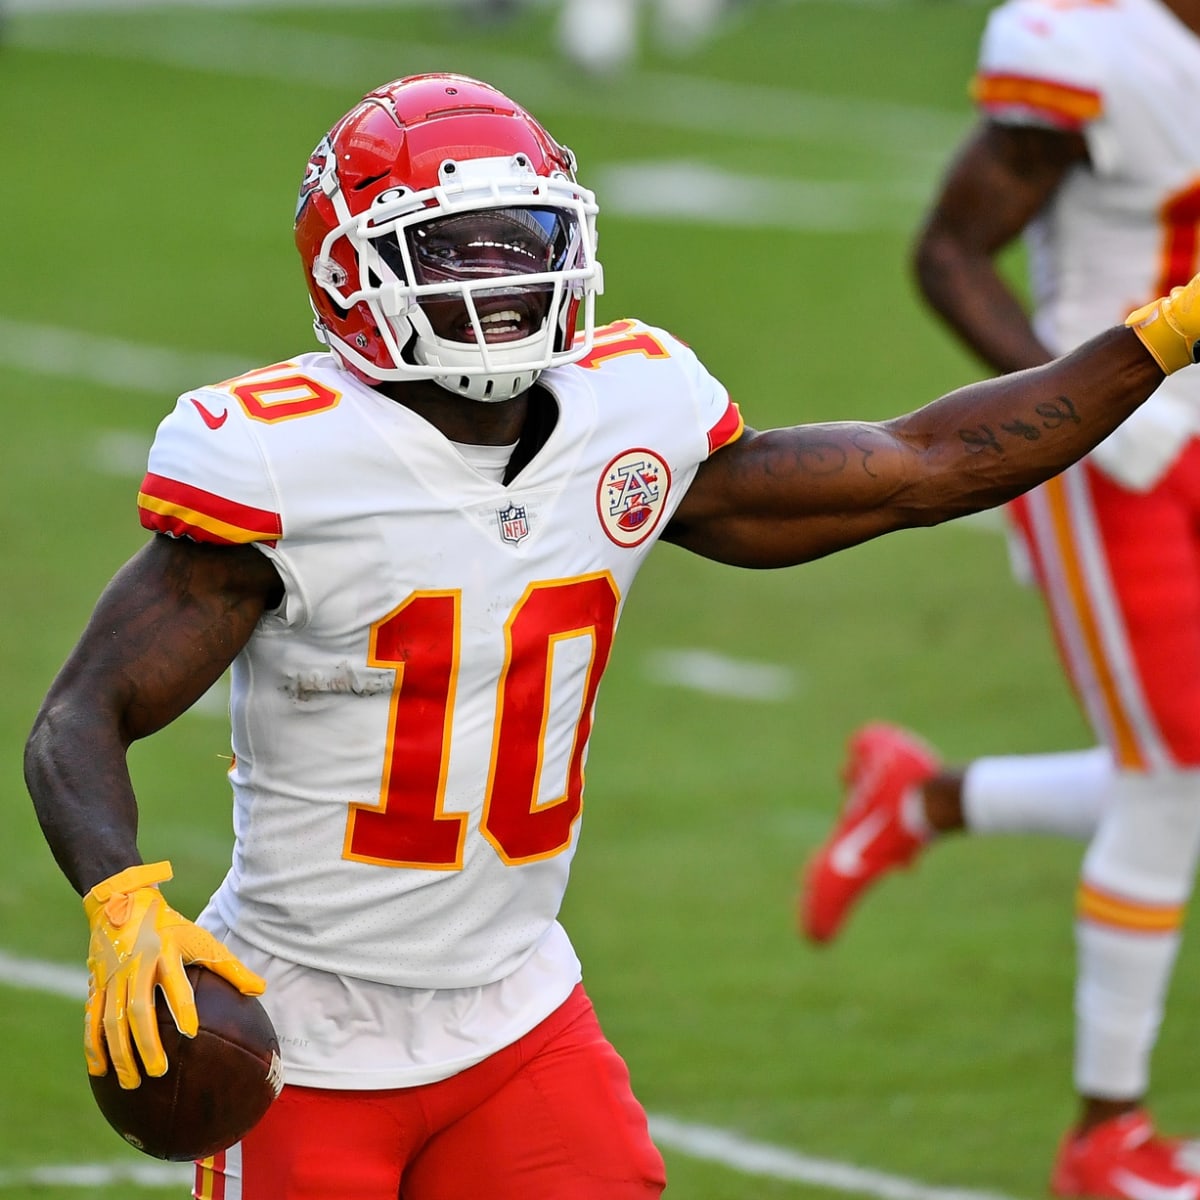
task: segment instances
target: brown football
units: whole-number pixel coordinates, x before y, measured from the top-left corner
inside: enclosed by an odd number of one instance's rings
[[[144,1076],[139,1088],[123,1090],[111,1065],[105,1076],[88,1076],[98,1108],[111,1126],[131,1145],[154,1158],[183,1162],[213,1155],[240,1140],[263,1116],[283,1085],[277,1037],[266,1011],[256,998],[242,995],[237,989],[209,970],[194,965],[187,968],[197,1005],[200,1029],[194,1039],[185,1038],[176,1027],[161,992],[156,991],[158,1025],[168,1063],[167,1073],[157,1079]]]

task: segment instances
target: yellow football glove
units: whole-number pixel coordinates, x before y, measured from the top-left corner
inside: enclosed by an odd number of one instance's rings
[[[155,986],[161,987],[176,1024],[185,1036],[194,1037],[199,1027],[193,992],[183,968],[190,963],[203,964],[249,996],[263,993],[265,981],[242,965],[222,943],[168,906],[155,885],[173,878],[169,861],[130,867],[97,884],[82,900],[91,928],[88,958],[89,990],[86,1007],[84,1040],[88,1074],[105,1075],[110,1055],[122,1088],[135,1089],[141,1082],[134,1045],[149,1076],[162,1076],[168,1065],[159,1034],[155,1006]]]
[[[1129,315],[1125,322],[1138,336],[1167,375],[1197,361],[1197,352],[1200,347],[1200,276],[1196,276],[1188,284],[1172,289],[1168,295],[1138,309]]]

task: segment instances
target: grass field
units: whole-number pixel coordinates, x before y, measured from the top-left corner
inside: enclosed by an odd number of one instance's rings
[[[79,1048],[80,1004],[29,976],[33,961],[81,971],[86,931],[78,903],[45,849],[21,783],[20,749],[39,700],[110,573],[143,541],[132,503],[153,428],[182,388],[312,347],[304,291],[289,232],[295,189],[315,138],[370,85],[421,69],[479,73],[523,100],[579,155],[582,177],[600,191],[605,320],[637,314],[683,336],[729,387],[753,425],[902,412],[978,374],[917,303],[906,268],[908,237],[968,112],[964,90],[986,8],[951,1],[752,3],[714,42],[684,61],[650,49],[621,79],[581,79],[556,59],[544,6],[485,31],[448,5],[70,8],[50,1],[11,8],[0,49],[0,126],[5,130],[0,473],[0,738],[5,821],[0,873],[0,1081],[0,1196],[112,1198],[188,1191],[122,1145],[93,1108]],[[943,1188],[1040,1197],[1057,1135],[1071,1116],[1072,894],[1079,847],[1018,838],[957,844],[930,855],[910,877],[887,881],[836,947],[817,954],[796,939],[791,919],[796,870],[835,812],[841,745],[858,722],[880,715],[917,725],[950,755],[1081,747],[1089,738],[1057,673],[1037,599],[1010,582],[1002,540],[984,524],[901,534],[795,571],[747,576],[662,547],[637,585],[604,687],[590,762],[586,828],[565,913],[597,1007],[663,1137],[673,1196],[710,1200],[797,1200],[842,1190],[920,1200]],[[197,709],[134,754],[145,855],[173,859],[172,902],[191,915],[224,873],[230,844],[220,705]],[[1155,1066],[1154,1108],[1165,1128],[1200,1128],[1191,1018],[1200,958],[1185,945]],[[779,1148],[780,1156],[734,1165],[682,1147],[667,1118]],[[676,668],[697,650],[746,667],[752,694],[691,684]],[[887,1182],[791,1169],[825,1160],[885,1173]]]

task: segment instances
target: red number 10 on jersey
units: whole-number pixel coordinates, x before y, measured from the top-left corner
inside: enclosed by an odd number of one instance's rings
[[[597,689],[609,658],[618,609],[618,592],[612,576],[605,572],[575,579],[531,584],[510,614],[505,626],[506,656],[497,694],[491,759],[480,830],[504,862],[513,865],[551,857],[568,848],[582,806],[583,762]],[[369,665],[396,669],[380,799],[376,805],[351,805],[344,848],[344,857],[389,866],[450,870],[461,869],[468,814],[444,811],[460,650],[460,594],[455,591],[417,592],[372,627]],[[562,794],[540,801],[545,733],[551,716],[553,660],[556,646],[571,638],[590,638],[590,657]]]

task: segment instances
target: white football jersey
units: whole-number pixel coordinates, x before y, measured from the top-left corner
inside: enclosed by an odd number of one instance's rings
[[[662,331],[627,320],[598,330],[595,349],[580,363],[544,372],[541,381],[558,403],[558,421],[544,446],[507,487],[475,469],[425,419],[355,379],[326,354],[312,353],[185,394],[158,429],[138,504],[148,529],[215,543],[255,543],[273,560],[287,589],[281,609],[264,617],[231,670],[235,850],[231,868],[210,907],[239,939],[282,961],[345,977],[407,988],[469,988],[503,979],[529,959],[554,926],[579,834],[588,739],[597,691],[624,601],[635,575],[707,456],[742,432],[737,408],[689,349]]]
[[[996,121],[1039,124],[1082,132],[1092,163],[1072,170],[1054,200],[1027,230],[1036,329],[1047,346],[1061,354],[1125,318],[1129,312],[1190,279],[1200,268],[1200,73],[1200,39],[1158,0],[1008,0],[989,16],[972,93],[981,109]],[[1094,453],[1097,463],[1129,487],[1151,486],[1200,426],[1200,378],[1186,372],[1169,379],[1149,402]]]

